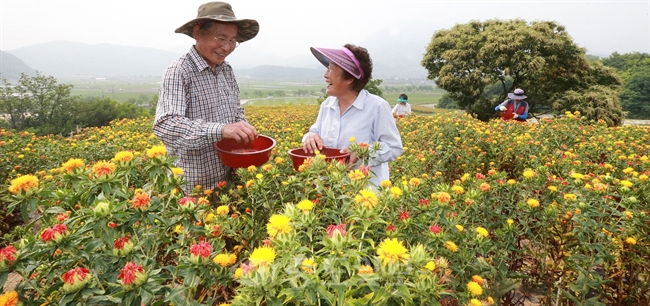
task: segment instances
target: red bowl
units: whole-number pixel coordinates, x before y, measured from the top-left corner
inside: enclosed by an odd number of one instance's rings
[[[260,135],[251,143],[238,143],[232,139],[224,139],[214,144],[214,147],[218,152],[222,162],[226,165],[233,168],[246,168],[250,166],[254,166],[258,167],[267,162],[270,158],[272,149],[276,146],[276,141],[270,137],[262,135]]]
[[[303,148],[297,148],[288,151],[288,153],[292,158],[294,169],[297,171],[307,158],[316,156],[314,153],[308,153],[303,150]],[[342,162],[347,162],[347,161],[351,153],[341,153],[340,150],[342,149],[332,148],[325,148],[320,150],[320,154],[325,156],[325,161],[329,162],[335,159]]]

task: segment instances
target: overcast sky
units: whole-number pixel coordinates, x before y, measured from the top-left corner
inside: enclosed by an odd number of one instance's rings
[[[247,47],[286,57],[306,53],[310,46],[339,47],[348,42],[354,43],[381,29],[398,28],[401,22],[417,23],[432,29],[449,28],[456,24],[476,20],[521,18],[527,21],[553,20],[563,24],[576,43],[592,54],[606,56],[615,51],[620,53],[639,52],[650,53],[650,0],[616,1],[583,0],[565,1],[495,1],[491,0],[457,1],[424,0],[414,1],[388,0],[230,0],[237,17],[255,19],[260,23],[260,32],[256,38],[246,43]],[[173,33],[175,29],[196,16],[197,9],[205,0],[168,1],[164,0],[78,0],[72,1],[50,0],[0,0],[0,50],[7,51],[49,41],[62,40],[92,44],[106,43],[133,46],[145,46],[168,50],[186,50],[194,41],[187,36]]]

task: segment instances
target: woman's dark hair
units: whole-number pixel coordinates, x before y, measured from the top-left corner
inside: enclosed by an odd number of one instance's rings
[[[404,100],[408,100],[408,96],[405,94],[400,94],[399,98],[403,98]]]
[[[372,61],[367,50],[368,49],[350,44],[346,44],[344,47],[351,51],[358,61],[363,72],[364,76],[360,79],[355,79],[351,74],[344,70],[343,71],[343,79],[353,79],[351,86],[352,91],[360,92],[370,80],[372,71]]]

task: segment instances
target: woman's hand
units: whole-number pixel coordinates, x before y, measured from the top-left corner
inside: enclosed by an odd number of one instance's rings
[[[358,161],[358,157],[346,147],[341,150],[340,149],[340,153],[344,153],[344,154],[349,152],[350,153],[350,157],[348,163],[349,168],[353,167],[356,163]]]
[[[322,138],[318,134],[314,133],[308,133],[303,143],[303,150],[307,153],[313,153],[317,150],[321,150],[325,147],[324,146]]]

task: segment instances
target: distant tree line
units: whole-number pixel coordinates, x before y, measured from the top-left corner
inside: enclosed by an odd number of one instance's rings
[[[142,116],[150,116],[155,109],[156,97],[148,104],[153,106],[147,109],[128,102],[120,102],[107,98],[83,98],[70,94],[74,85],[66,84],[59,84],[53,76],[44,76],[38,71],[34,77],[22,74],[16,85],[9,83],[6,79],[2,79],[0,87],[0,128],[19,130],[30,130],[38,135],[57,134],[67,135],[78,128],[85,127],[96,127],[108,125],[113,119],[134,118]]]
[[[602,59],[602,64],[615,68],[623,83],[622,90],[619,95],[623,109],[627,112],[626,117],[634,119],[650,119],[650,54],[646,53],[637,53],[619,54],[615,52],[608,57]]]

